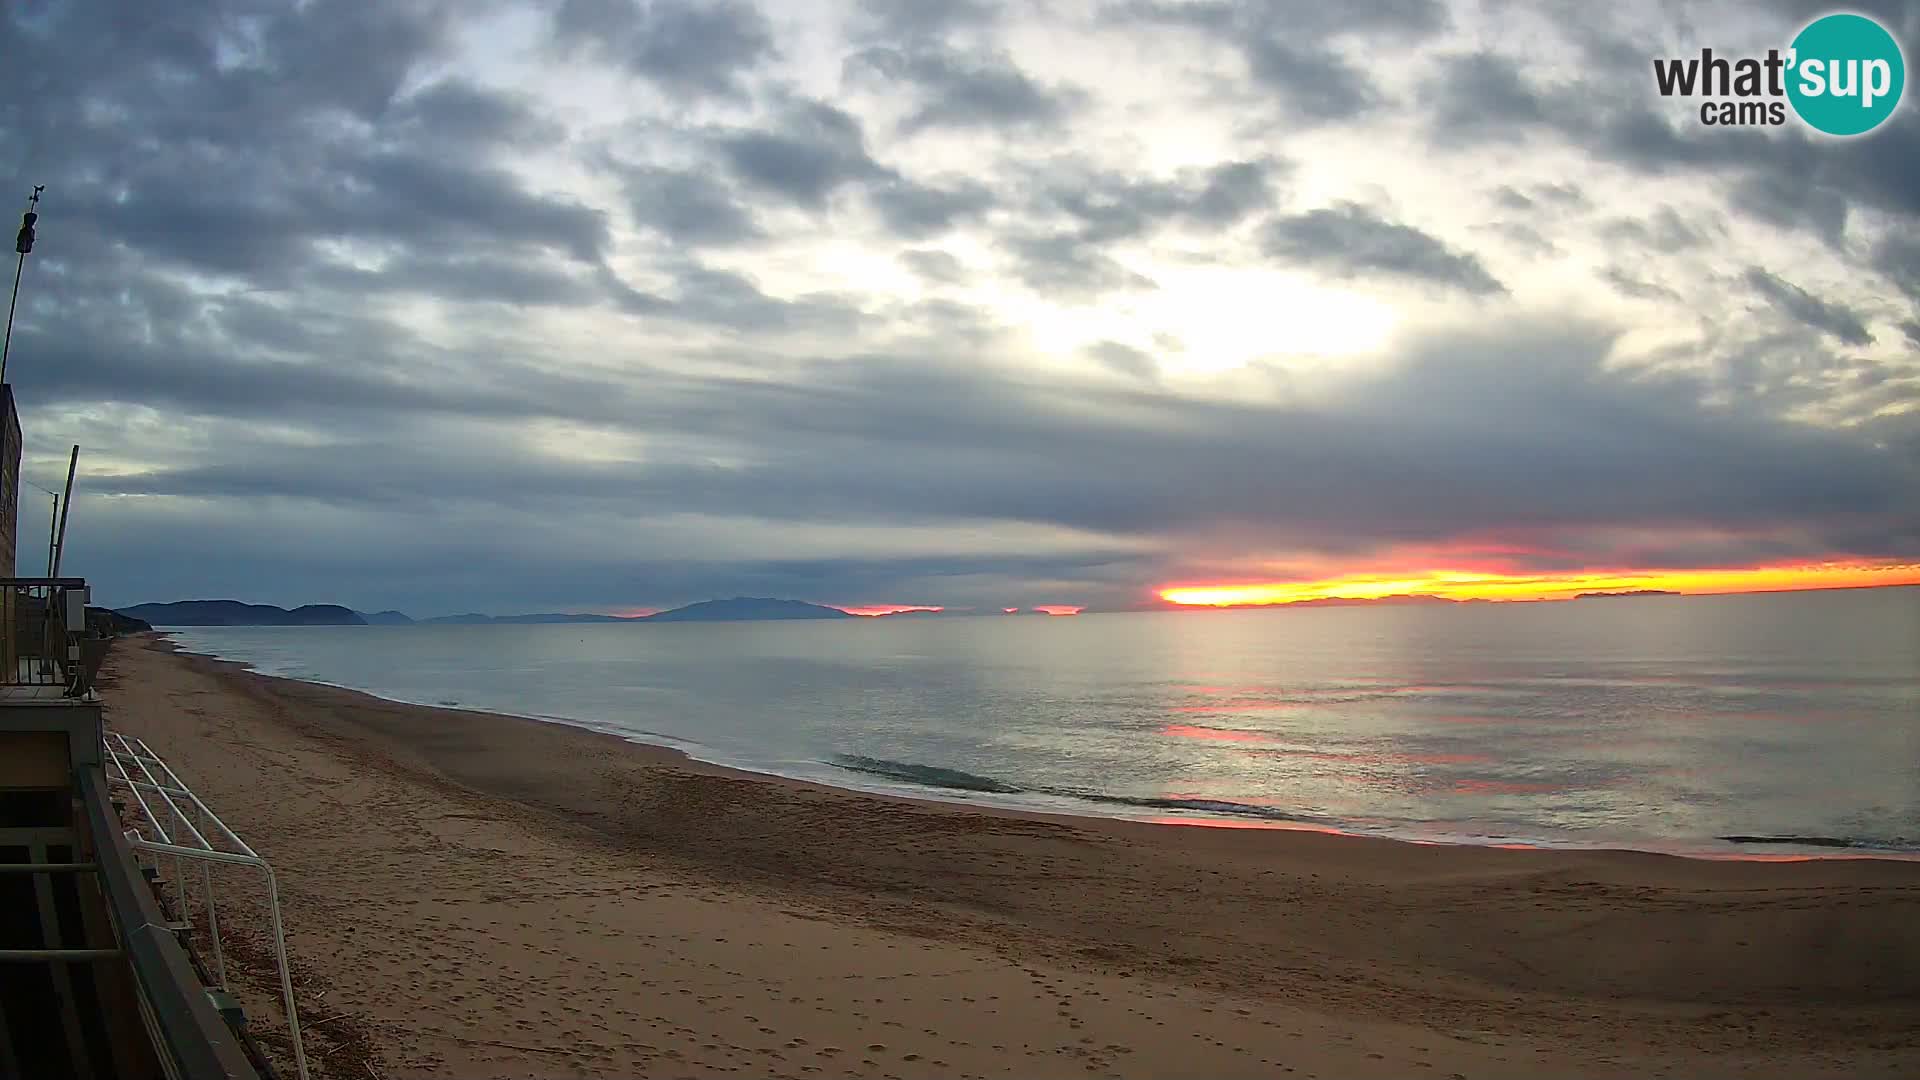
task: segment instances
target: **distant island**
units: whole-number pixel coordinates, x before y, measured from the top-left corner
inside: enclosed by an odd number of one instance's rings
[[[229,600],[190,600],[171,603],[150,603],[115,610],[122,615],[154,625],[179,626],[280,626],[367,625],[367,620],[358,613],[340,605],[322,604],[306,605],[290,610],[270,605],[258,605]]]
[[[1325,597],[1288,602],[1277,606],[1300,607],[1383,606],[1472,604],[1491,602],[1481,598],[1456,599],[1428,594],[1396,594],[1387,596],[1369,598]]]
[[[556,613],[497,616],[469,613],[416,620],[395,609],[366,614],[332,604],[306,605],[292,609],[227,600],[194,600],[165,603],[147,603],[117,610],[118,614],[156,626],[189,627],[209,626],[430,625],[466,625],[499,624],[518,625],[655,622],[709,622],[852,619],[861,617],[840,609],[793,600],[769,598],[738,597],[730,599],[704,601],[646,616]]]
[[[1524,601],[1495,601],[1484,598],[1458,599],[1427,594],[1393,594],[1379,597],[1348,597],[1334,596],[1262,603],[1222,604],[1159,604],[1133,609],[1154,611],[1264,610],[1290,608],[1316,608],[1362,606],[1394,606],[1473,605]]]
[[[1644,589],[1640,590],[1596,592],[1586,592],[1577,594],[1575,599],[1615,598],[1650,596],[1677,596],[1683,594],[1670,590]]]
[[[793,600],[762,598],[737,597],[732,599],[704,601],[646,616],[647,621],[671,622],[692,621],[740,621],[818,619],[848,619],[860,617],[840,609]]]

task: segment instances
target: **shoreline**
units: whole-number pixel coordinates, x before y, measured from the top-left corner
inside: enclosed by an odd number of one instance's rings
[[[187,648],[173,638],[174,627],[149,632],[185,657],[227,665],[250,676],[330,689],[406,707],[449,711],[564,727],[678,755],[687,761],[740,776],[811,785],[827,790],[973,810],[1031,816],[1045,820],[1134,823],[1147,826],[1319,833],[1334,836],[1424,846],[1582,853],[1633,853],[1716,862],[1882,861],[1920,863],[1920,849],[1889,848],[1803,836],[1742,843],[1722,837],[1662,840],[1649,837],[1644,844],[1556,842],[1535,837],[1423,835],[1387,830],[1372,832],[1301,818],[1270,818],[1224,812],[1212,817],[1192,807],[1168,807],[1159,814],[1100,813],[1098,799],[1057,796],[1066,805],[1056,811],[1018,800],[970,797],[961,789],[947,789],[902,779],[895,783],[827,779],[816,775],[797,775],[702,755],[696,743],[658,733],[625,731],[575,718],[512,712],[453,704],[407,700],[343,684],[257,670],[249,663]],[[1703,846],[1710,840],[1730,845],[1729,850],[1713,850]],[[830,762],[814,762],[824,768],[837,768]]]
[[[694,1075],[1028,1076],[1306,1075],[1450,1077],[1710,1075],[1901,1076],[1920,1070],[1920,865],[1890,860],[1710,861],[1657,854],[1455,847],[1286,830],[1183,828],[873,795],[702,764],[675,751],[559,723],[394,703],[353,691],[252,673],[238,663],[184,653],[156,635],[121,639],[102,675],[111,726],[142,737],[276,867],[304,1013],[315,1026],[309,1053],[365,1045],[383,1076]],[[242,998],[261,1031],[273,1030],[272,984],[242,980]],[[221,888],[222,928],[243,935],[258,916]]]

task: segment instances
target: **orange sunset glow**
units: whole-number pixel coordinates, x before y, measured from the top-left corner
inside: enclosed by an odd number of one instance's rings
[[[1197,607],[1262,606],[1322,599],[1367,599],[1411,595],[1427,595],[1455,600],[1550,600],[1574,598],[1578,593],[1659,590],[1693,594],[1783,591],[1920,584],[1920,564],[1820,563],[1766,567],[1672,570],[1613,570],[1523,575],[1439,570],[1384,574],[1352,574],[1316,580],[1166,586],[1157,591],[1161,599],[1177,605]]]
[[[945,609],[938,606],[910,605],[882,605],[843,606],[839,609],[856,616],[878,616],[911,612],[939,612]]]

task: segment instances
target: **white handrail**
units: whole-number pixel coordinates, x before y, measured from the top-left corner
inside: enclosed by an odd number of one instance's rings
[[[132,791],[145,822],[159,839],[147,839],[137,829],[128,831],[129,846],[154,856],[172,856],[176,861],[182,918],[189,917],[184,876],[178,869],[181,859],[201,862],[202,893],[220,988],[226,989],[224,957],[210,871],[211,863],[257,867],[265,874],[270,921],[283,1000],[299,1080],[310,1080],[292,984],[276,878],[272,867],[213,812],[143,740],[106,731],[106,754],[113,767],[107,771],[108,780]],[[183,796],[216,830],[216,834],[240,851],[223,851],[214,846],[174,800],[173,795]],[[159,819],[142,792],[155,792],[187,834],[175,839]],[[125,762],[132,761],[146,780],[135,780]],[[149,765],[158,766],[170,783],[162,784]]]

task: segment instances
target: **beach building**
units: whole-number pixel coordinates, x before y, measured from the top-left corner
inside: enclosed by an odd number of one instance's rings
[[[244,1034],[244,1021],[228,996],[209,985],[202,962],[189,948],[190,925],[166,909],[158,862],[143,866],[133,846],[143,840],[123,819],[141,790],[130,786],[125,742],[111,750],[93,677],[108,640],[96,629],[89,631],[85,579],[17,577],[15,560],[21,439],[12,387],[0,387],[0,472],[0,553],[7,577],[0,581],[0,1077],[64,1078],[257,1078],[271,1071]]]

